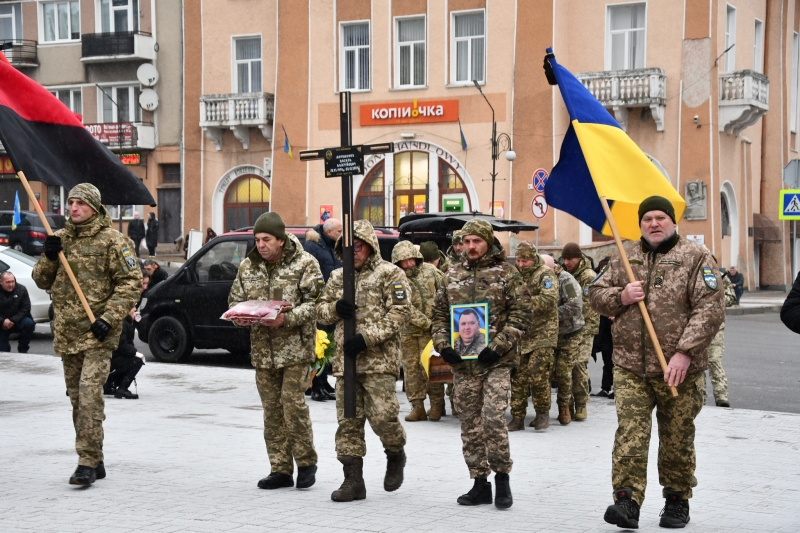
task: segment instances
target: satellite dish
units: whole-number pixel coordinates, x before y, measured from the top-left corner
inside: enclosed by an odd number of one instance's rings
[[[148,111],[152,111],[157,108],[159,103],[159,99],[157,93],[152,89],[145,89],[140,93],[139,100],[139,104],[141,108]]]
[[[158,72],[152,64],[148,63],[144,63],[138,67],[137,72],[137,78],[141,84],[147,87],[152,87],[158,82],[159,76]]]

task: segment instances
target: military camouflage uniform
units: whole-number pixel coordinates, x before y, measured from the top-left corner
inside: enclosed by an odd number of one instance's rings
[[[722,358],[724,351],[724,336],[725,322],[723,321],[722,325],[712,341],[708,351],[708,371],[711,380],[715,401],[728,401],[728,385],[727,378],[722,363]],[[725,307],[730,307],[736,304],[736,297],[732,284],[727,274],[723,278]]]
[[[398,419],[399,407],[394,384],[398,376],[401,351],[399,333],[411,319],[414,310],[408,297],[408,280],[401,269],[381,259],[379,244],[372,225],[366,219],[354,222],[354,236],[370,245],[373,251],[355,275],[356,293],[356,332],[362,334],[368,347],[356,356],[356,419],[344,418],[344,379],[336,379],[336,402],[338,425],[336,436],[336,451],[339,456],[363,457],[366,453],[364,426],[367,419],[388,452],[400,452],[406,443],[406,434]],[[335,339],[336,349],[333,362],[333,373],[338,378],[342,378],[344,369],[343,337],[344,323],[335,310],[335,304],[343,296],[343,269],[333,271],[316,307],[316,320],[325,325],[335,324]],[[341,260],[342,242],[340,237],[335,246],[335,252]]]
[[[591,307],[589,299],[589,283],[596,278],[596,273],[592,268],[589,260],[584,254],[575,271],[571,273],[581,287],[583,298],[582,310],[585,323],[581,332],[581,336],[578,359],[572,371],[573,393],[574,405],[583,406],[589,402],[589,380],[588,365],[595,336],[599,331],[599,314]]]
[[[410,294],[413,307],[411,320],[407,323],[401,334],[401,360],[403,365],[406,395],[408,400],[415,405],[425,400],[428,378],[420,360],[420,354],[430,341],[430,318],[436,293],[443,283],[443,276],[437,268],[423,261],[422,255],[410,241],[400,241],[392,250],[392,262],[399,267],[399,262],[414,258],[417,266],[405,271],[410,285]]]
[[[527,242],[521,242],[517,248],[515,257],[534,260],[533,265],[522,270],[521,274],[531,293],[532,325],[520,342],[520,366],[512,375],[511,413],[514,418],[524,419],[527,411],[527,400],[530,390],[536,413],[548,414],[551,406],[550,377],[554,361],[554,350],[557,345],[558,335],[558,318],[559,286],[557,276],[544,263],[532,244]]]
[[[507,263],[504,249],[494,239],[492,228],[485,220],[473,219],[466,223],[462,231],[463,235],[478,235],[490,244],[488,252],[475,262],[469,262],[465,254],[460,263],[452,265],[446,274],[446,285],[437,293],[431,328],[435,350],[440,351],[451,346],[450,305],[489,302],[489,348],[501,356],[500,360],[487,367],[478,360],[466,360],[453,366],[455,391],[455,403],[462,429],[463,454],[472,478],[489,476],[490,472],[509,473],[512,466],[505,417],[510,387],[510,376],[512,369],[518,367],[518,343],[531,324],[530,293],[517,269]]]
[[[315,358],[316,333],[314,315],[315,302],[325,284],[319,266],[315,258],[303,250],[302,246],[294,235],[287,232],[282,254],[277,263],[271,264],[263,259],[255,247],[240,265],[228,299],[229,307],[248,300],[283,301],[291,303],[293,308],[284,313],[284,325],[277,328],[258,325],[251,326],[251,359],[256,371],[256,385],[263,405],[264,437],[272,472],[292,476],[295,461],[300,468],[317,464],[317,455],[314,448],[312,426],[304,394],[309,382],[310,364]]]
[[[33,269],[32,277],[38,287],[50,291],[54,310],[54,349],[62,358],[67,389],[72,407],[73,422],[76,434],[76,450],[79,456],[79,465],[94,468],[103,460],[103,431],[104,409],[103,386],[109,374],[112,351],[117,348],[122,330],[122,323],[141,295],[142,276],[137,264],[134,250],[130,247],[128,239],[111,227],[111,219],[107,210],[102,206],[99,191],[91,184],[80,184],[70,191],[68,198],[80,198],[98,213],[83,224],[74,224],[68,216],[64,228],[55,233],[62,241],[63,251],[96,319],[102,319],[112,327],[104,341],[95,338],[90,329],[92,325],[68,276],[58,260],[53,261],[42,255]]]
[[[450,260],[449,262],[448,257],[439,250],[438,252],[440,257],[438,266],[437,267],[441,273],[446,273],[451,265]]]
[[[582,339],[582,329],[584,325],[582,292],[579,284],[575,278],[560,266],[556,264],[555,271],[558,277],[560,292],[558,310],[559,326],[557,347],[555,353],[555,372],[558,383],[557,404],[561,407],[572,405],[573,385],[573,370],[577,363],[580,356],[580,343]]]
[[[618,252],[614,253],[605,273],[589,287],[592,306],[604,316],[617,317],[612,324],[615,396],[618,424],[612,456],[612,482],[614,490],[632,487],[632,499],[641,505],[644,499],[647,477],[647,465],[653,407],[657,408],[659,443],[658,468],[660,484],[668,490],[683,493],[684,499],[690,498],[697,481],[694,475],[696,460],[694,444],[695,428],[694,421],[703,404],[703,371],[707,368],[707,349],[724,318],[723,293],[716,265],[708,250],[676,235],[659,246],[659,253],[650,252],[642,242],[628,242],[624,244],[636,280],[644,281],[645,301],[667,362],[677,351],[692,358],[685,379],[678,388],[678,397],[671,396],[637,304],[624,306],[620,294],[628,283]]]

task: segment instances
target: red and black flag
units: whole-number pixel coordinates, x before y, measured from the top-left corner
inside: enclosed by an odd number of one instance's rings
[[[76,115],[46,89],[11,66],[0,51],[0,139],[16,171],[23,172],[28,180],[37,181],[54,186],[63,186],[68,190],[80,183],[89,182],[100,190],[103,202],[108,205],[127,204],[155,205],[154,199],[141,180],[128,170],[114,154],[93,137],[78,119]]]

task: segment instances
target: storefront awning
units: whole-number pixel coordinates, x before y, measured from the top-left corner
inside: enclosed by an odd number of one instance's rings
[[[754,243],[777,242],[781,242],[781,228],[771,219],[765,215],[753,213],[753,231]]]

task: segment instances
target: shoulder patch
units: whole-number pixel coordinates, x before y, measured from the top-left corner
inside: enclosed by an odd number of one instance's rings
[[[565,288],[568,298],[571,299],[575,298],[577,296],[577,292],[575,289],[574,285],[571,283],[567,283]]]
[[[712,290],[718,290],[718,284],[716,276],[712,268],[708,267],[703,267],[703,272],[702,272],[705,285]]]
[[[404,301],[406,298],[406,292],[403,283],[395,283],[393,287],[394,293],[393,292],[395,301]]]
[[[544,288],[544,289],[548,289],[552,288],[553,284],[551,276],[549,274],[545,274],[542,278],[542,284]]]
[[[134,269],[136,265],[136,261],[130,248],[127,247],[122,250],[123,257],[129,269]]]

